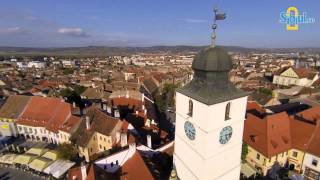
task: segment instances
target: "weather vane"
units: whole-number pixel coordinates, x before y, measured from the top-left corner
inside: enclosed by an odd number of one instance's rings
[[[217,20],[224,20],[226,17],[226,13],[218,13],[218,9],[216,7],[214,10],[214,24],[212,26],[213,31],[212,35],[211,39],[212,37],[211,47],[215,47],[216,35],[217,24],[216,23]]]

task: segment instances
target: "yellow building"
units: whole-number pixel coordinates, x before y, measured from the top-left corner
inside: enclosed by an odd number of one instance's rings
[[[261,174],[266,175],[269,169],[271,169],[275,162],[279,162],[280,165],[283,166],[286,164],[288,156],[288,151],[281,153],[278,154],[271,157],[268,157],[259,152],[252,148],[253,147],[248,146],[248,153],[246,159],[247,162],[253,167],[258,170]]]
[[[18,133],[15,121],[21,114],[28,103],[30,98],[29,96],[13,95],[15,96],[12,96],[8,97],[5,103],[1,108],[0,111],[0,135],[3,136],[16,136],[19,134]]]
[[[93,107],[88,110],[86,116],[82,121],[78,129],[75,133],[72,138],[78,148],[79,153],[80,157],[84,157],[87,162],[91,161],[101,153],[110,149],[119,142],[126,144],[127,138],[126,133],[119,133],[126,130],[124,127],[124,122],[116,118],[107,115],[98,109]]]
[[[288,116],[286,112],[269,115],[263,114],[263,111],[255,111],[261,115],[254,115],[250,113],[247,114],[247,120],[245,121],[244,134],[244,141],[248,146],[248,153],[246,157],[247,163],[254,167],[264,175],[268,175],[268,172],[276,162],[281,166],[288,168],[299,173],[303,173],[302,169],[306,151],[310,144],[310,140],[315,131],[316,123],[310,123],[314,121],[313,115],[320,113],[320,107],[315,107],[299,113],[291,117]]]

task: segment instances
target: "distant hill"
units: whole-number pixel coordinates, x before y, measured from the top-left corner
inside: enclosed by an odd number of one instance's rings
[[[0,47],[0,55],[15,55],[38,56],[42,55],[49,56],[103,56],[126,55],[141,53],[145,53],[174,54],[180,53],[182,54],[198,52],[206,46],[163,46],[141,47],[115,47],[93,46],[89,46],[87,47],[79,47],[57,48],[37,48],[15,47]],[[299,52],[316,53],[320,53],[320,48],[289,48],[269,49],[249,48],[234,46],[223,46],[227,51],[232,52],[241,52],[245,53],[252,52],[278,52],[280,53],[285,52]]]

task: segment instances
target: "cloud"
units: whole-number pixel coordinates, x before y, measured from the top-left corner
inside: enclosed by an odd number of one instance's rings
[[[33,21],[34,20],[38,20],[38,18],[34,16],[30,15],[26,15],[22,17],[24,18],[22,19]]]
[[[98,20],[101,19],[97,16],[88,16],[87,18],[90,20]]]
[[[188,23],[203,23],[207,22],[207,20],[201,19],[194,19],[190,18],[187,18],[183,19],[179,19],[181,20]]]
[[[72,36],[77,37],[88,37],[89,35],[85,32],[84,31],[82,28],[60,28],[59,30],[58,28],[58,33],[60,34]]]
[[[0,34],[21,34],[26,32],[22,29],[23,28],[18,27],[10,27],[6,28],[0,28]]]

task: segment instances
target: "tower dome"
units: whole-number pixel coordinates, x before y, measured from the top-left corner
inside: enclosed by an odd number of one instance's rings
[[[227,52],[221,48],[216,46],[214,47],[210,47],[203,50],[196,56],[192,64],[192,69],[195,70],[210,72],[217,72],[230,71],[232,68],[232,62],[231,58]]]
[[[195,57],[193,62],[192,67],[194,74],[193,78],[190,83],[179,89],[178,88],[178,92],[182,93],[192,98],[209,105],[227,101],[231,99],[234,99],[245,96],[248,94],[237,88],[229,81],[229,72],[232,68],[232,61],[230,56],[223,48],[215,46],[213,48],[212,46],[203,50]]]

